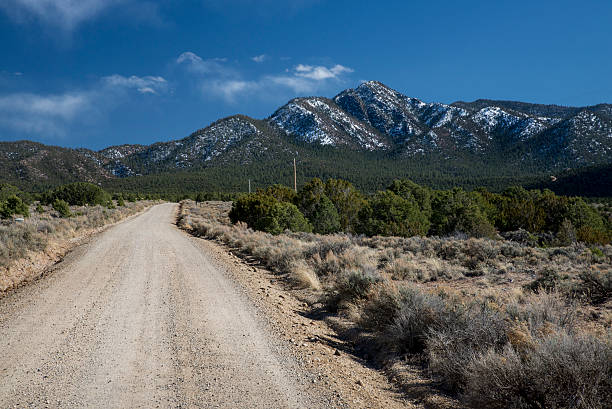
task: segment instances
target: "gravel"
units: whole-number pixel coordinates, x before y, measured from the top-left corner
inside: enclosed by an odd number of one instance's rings
[[[163,204],[112,228],[74,251],[50,274],[40,280],[6,295],[0,301],[0,407],[31,407],[196,408],[305,408],[330,407],[329,400],[311,388],[311,377],[301,370],[282,342],[272,337],[266,323],[236,284],[210,262],[209,256],[173,225],[176,205]]]

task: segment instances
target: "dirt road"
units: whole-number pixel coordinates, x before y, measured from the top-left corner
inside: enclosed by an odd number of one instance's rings
[[[238,287],[220,270],[212,265],[207,255],[172,224],[176,205],[164,204],[152,208],[142,215],[114,227],[71,254],[54,273],[35,283],[17,290],[0,300],[0,408],[16,407],[107,408],[201,407],[212,408],[312,408],[333,406],[328,398],[310,388],[308,374],[302,373],[282,343],[271,336],[266,323]]]

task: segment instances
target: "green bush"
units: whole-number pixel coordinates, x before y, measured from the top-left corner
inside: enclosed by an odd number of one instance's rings
[[[15,195],[13,195],[8,197],[4,202],[0,202],[0,216],[3,218],[8,218],[14,215],[21,215],[25,217],[29,217],[29,207],[23,202],[21,198]]]
[[[400,179],[398,180],[394,180],[388,189],[394,193],[408,200],[414,199],[418,204],[421,211],[425,214],[427,218],[431,218],[432,214],[432,197],[433,193],[432,190],[421,186],[407,179]]]
[[[280,184],[276,184],[268,187],[264,190],[259,190],[259,192],[264,194],[270,196],[274,197],[277,201],[281,202],[294,203],[297,196],[296,192],[292,189],[286,186]]]
[[[205,201],[205,197],[203,193],[201,192],[199,192],[195,197],[195,199],[196,205]]]
[[[404,198],[388,190],[379,192],[372,197],[369,202],[361,211],[359,216],[360,220],[360,225],[357,232],[372,236],[376,235],[391,236],[398,236],[409,237],[417,235],[425,235],[429,229],[429,221],[414,198]]]
[[[262,192],[243,196],[234,202],[231,210],[229,214],[230,220],[234,223],[239,221],[244,222],[253,229],[268,232],[274,234],[279,234],[286,230],[297,232],[308,232],[312,231],[312,227],[295,205],[285,202],[279,202],[277,199]]]
[[[42,201],[47,204],[51,204],[56,200],[62,200],[66,202],[70,205],[76,205],[80,206],[89,205],[107,205],[111,200],[110,194],[105,191],[100,187],[90,183],[78,182],[61,186],[43,195]]]
[[[612,238],[612,222],[600,207],[589,205],[583,199],[558,196],[550,190],[527,190],[521,187],[510,187],[501,194],[489,192],[482,188],[469,192],[459,188],[435,191],[406,179],[399,179],[392,182],[386,191],[378,192],[367,199],[348,182],[337,179],[322,180],[314,177],[297,193],[284,185],[273,185],[265,189],[259,189],[256,195],[270,197],[276,202],[295,204],[310,223],[315,232],[325,234],[341,231],[369,235],[401,236],[430,235],[445,236],[458,234],[473,237],[498,238],[497,229],[510,240],[521,238],[529,239],[530,245],[541,244],[563,246],[579,241],[594,244],[608,244]],[[269,209],[251,216],[245,214],[239,218],[254,228],[257,219],[269,213]],[[266,230],[279,230],[271,223],[272,227],[259,227]],[[195,198],[202,199],[204,195],[199,195]]]
[[[325,191],[325,186],[321,179],[318,178],[314,178],[304,185],[300,190],[295,198],[295,203],[307,219],[312,220],[317,206],[320,202],[323,196],[326,196]]]
[[[495,229],[484,213],[479,204],[483,197],[475,192],[470,193],[458,188],[452,190],[436,192],[432,204],[432,213],[430,234],[441,236],[453,234],[458,232],[466,234],[473,237],[494,237],[496,233]]]
[[[320,202],[314,206],[314,211],[309,219],[313,227],[313,232],[321,234],[328,234],[338,232],[340,229],[340,218],[336,208],[327,196],[322,196]]]
[[[366,201],[362,194],[349,182],[339,179],[328,179],[325,184],[325,193],[334,205],[338,213],[340,221],[340,230],[347,232],[354,233],[358,222],[358,214],[365,205]]]
[[[59,199],[55,199],[55,200],[52,204],[53,209],[57,211],[62,218],[67,218],[72,216],[72,214],[70,210],[69,205],[66,201]]]

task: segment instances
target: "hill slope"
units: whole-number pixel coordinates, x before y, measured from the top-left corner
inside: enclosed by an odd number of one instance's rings
[[[197,174],[198,186],[219,190],[242,189],[246,178],[262,181],[282,181],[293,157],[297,157],[303,177],[319,176],[342,177],[355,181],[368,191],[395,177],[408,177],[436,186],[455,184],[500,188],[509,183],[534,183],[564,171],[612,164],[612,105],[602,104],[589,107],[566,107],[506,101],[481,100],[449,104],[429,103],[404,95],[378,82],[369,81],[354,89],[347,89],[331,99],[319,97],[295,98],[261,121],[241,115],[224,118],[179,140],[148,145],[124,145],[111,147],[98,151],[53,147],[26,141],[0,143],[0,178],[27,188],[39,188],[74,180],[86,180],[120,188],[157,183],[183,175],[189,181],[189,173]]]

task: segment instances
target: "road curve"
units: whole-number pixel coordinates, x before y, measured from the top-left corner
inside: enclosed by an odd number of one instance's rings
[[[163,204],[112,228],[72,253],[53,274],[0,299],[0,408],[21,407],[188,408],[312,408],[328,406],[328,402],[309,391],[305,377],[280,343],[272,338],[266,324],[236,285],[221,271],[212,265],[207,255],[173,225],[176,204]]]

